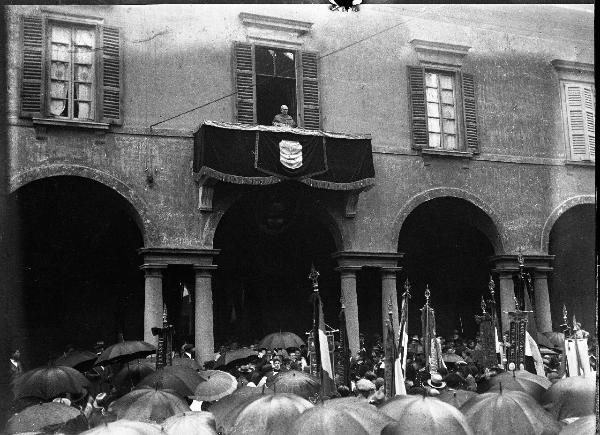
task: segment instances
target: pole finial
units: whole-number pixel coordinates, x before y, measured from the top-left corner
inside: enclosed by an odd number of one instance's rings
[[[483,294],[481,297],[481,301],[480,305],[482,310],[482,314],[486,314],[486,304]]]
[[[490,273],[490,278],[488,283],[488,287],[491,295],[493,299],[495,292],[495,283],[493,279],[491,274]]]
[[[320,275],[318,271],[316,269],[314,265],[314,263],[311,264],[311,269],[310,273],[308,277],[312,282],[313,287],[313,291],[317,292],[319,291],[318,286],[318,279]]]
[[[431,293],[429,289],[429,287],[427,283],[426,286],[425,295],[426,301],[426,303],[428,306]]]
[[[524,267],[523,246],[522,248],[521,245],[518,249],[518,253],[517,257],[518,261],[520,267]]]

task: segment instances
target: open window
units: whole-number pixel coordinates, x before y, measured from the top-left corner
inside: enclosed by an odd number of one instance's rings
[[[314,129],[320,129],[320,113],[317,66],[317,53],[242,43],[234,44],[235,80],[237,95],[235,112],[237,121],[252,124],[271,125],[275,115],[280,113],[280,107],[285,104],[299,127]]]

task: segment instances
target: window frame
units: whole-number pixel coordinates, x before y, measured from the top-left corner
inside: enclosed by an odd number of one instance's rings
[[[46,19],[44,49],[47,54],[44,59],[44,67],[45,86],[46,90],[43,103],[44,111],[44,119],[49,120],[57,120],[69,122],[94,123],[99,121],[100,117],[99,110],[100,101],[99,82],[101,80],[99,56],[101,56],[99,48],[101,43],[100,38],[100,25],[83,21],[61,19],[51,16]],[[69,86],[69,96],[67,100],[70,104],[68,117],[54,115],[50,113],[51,94],[52,42],[52,27],[56,24],[61,25],[65,27],[69,27],[72,32],[78,28],[93,30],[94,38],[93,58],[92,63],[94,71],[91,83],[91,92],[90,111],[92,115],[89,119],[75,118],[71,115],[74,111],[75,64],[74,59],[74,53],[71,52]],[[73,43],[70,47],[74,47]]]
[[[425,65],[423,71],[424,75],[425,107],[425,111],[427,119],[426,123],[428,139],[428,146],[422,150],[432,150],[438,152],[446,152],[450,153],[457,152],[468,152],[468,145],[464,139],[465,135],[464,129],[463,102],[462,87],[460,70],[455,68],[446,68],[439,66],[429,66]],[[456,148],[450,149],[444,146],[443,119],[441,92],[442,88],[439,78],[439,74],[450,76],[454,87],[453,92],[453,104],[455,115],[455,126]],[[432,147],[429,138],[430,131],[429,128],[429,116],[427,96],[427,85],[426,78],[428,73],[438,74],[438,104],[441,108],[438,112],[440,125],[440,147]]]
[[[561,115],[563,127],[563,137],[565,142],[565,146],[567,158],[567,162],[571,164],[595,164],[595,149],[594,152],[594,156],[592,159],[589,143],[589,136],[587,132],[587,128],[584,127],[586,132],[585,137],[586,154],[585,158],[575,158],[573,155],[573,145],[571,141],[571,127],[569,121],[569,107],[567,101],[567,85],[575,85],[585,87],[590,87],[592,91],[592,101],[594,108],[594,119],[596,115],[596,96],[595,83],[584,80],[579,80],[567,77],[559,79],[560,94],[561,102]],[[585,116],[585,107],[582,108],[584,114],[583,119],[584,126],[586,125]]]

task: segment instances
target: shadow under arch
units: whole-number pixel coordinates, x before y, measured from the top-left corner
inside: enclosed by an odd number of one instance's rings
[[[149,216],[148,207],[145,201],[131,188],[117,178],[105,172],[92,168],[80,165],[64,164],[55,164],[39,167],[21,172],[11,177],[9,187],[10,194],[22,187],[32,182],[43,179],[60,176],[69,176],[85,178],[93,180],[117,192],[126,202],[132,217],[142,234],[144,245],[148,246],[157,239],[158,232],[151,220]]]
[[[445,197],[462,199],[470,203],[482,211],[490,219],[490,225],[482,225],[478,228],[488,239],[492,245],[496,255],[500,254],[504,252],[504,247],[503,238],[504,234],[503,227],[499,218],[490,206],[477,196],[463,189],[447,187],[442,187],[438,188],[433,188],[422,192],[412,197],[405,203],[396,216],[392,229],[391,240],[392,246],[397,249],[401,229],[406,219],[417,207],[426,202],[437,198],[441,198]]]
[[[548,254],[550,241],[550,234],[554,225],[561,216],[568,210],[578,205],[583,205],[587,204],[591,205],[595,205],[595,197],[592,195],[582,195],[570,198],[562,202],[556,207],[552,211],[545,222],[540,237],[540,251]]]

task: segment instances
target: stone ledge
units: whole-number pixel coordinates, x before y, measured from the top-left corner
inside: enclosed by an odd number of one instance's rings
[[[417,53],[420,62],[424,64],[443,65],[455,67],[459,68],[462,67],[463,59],[469,51],[471,47],[469,46],[422,40],[418,39],[414,39],[409,42],[414,48]]]

